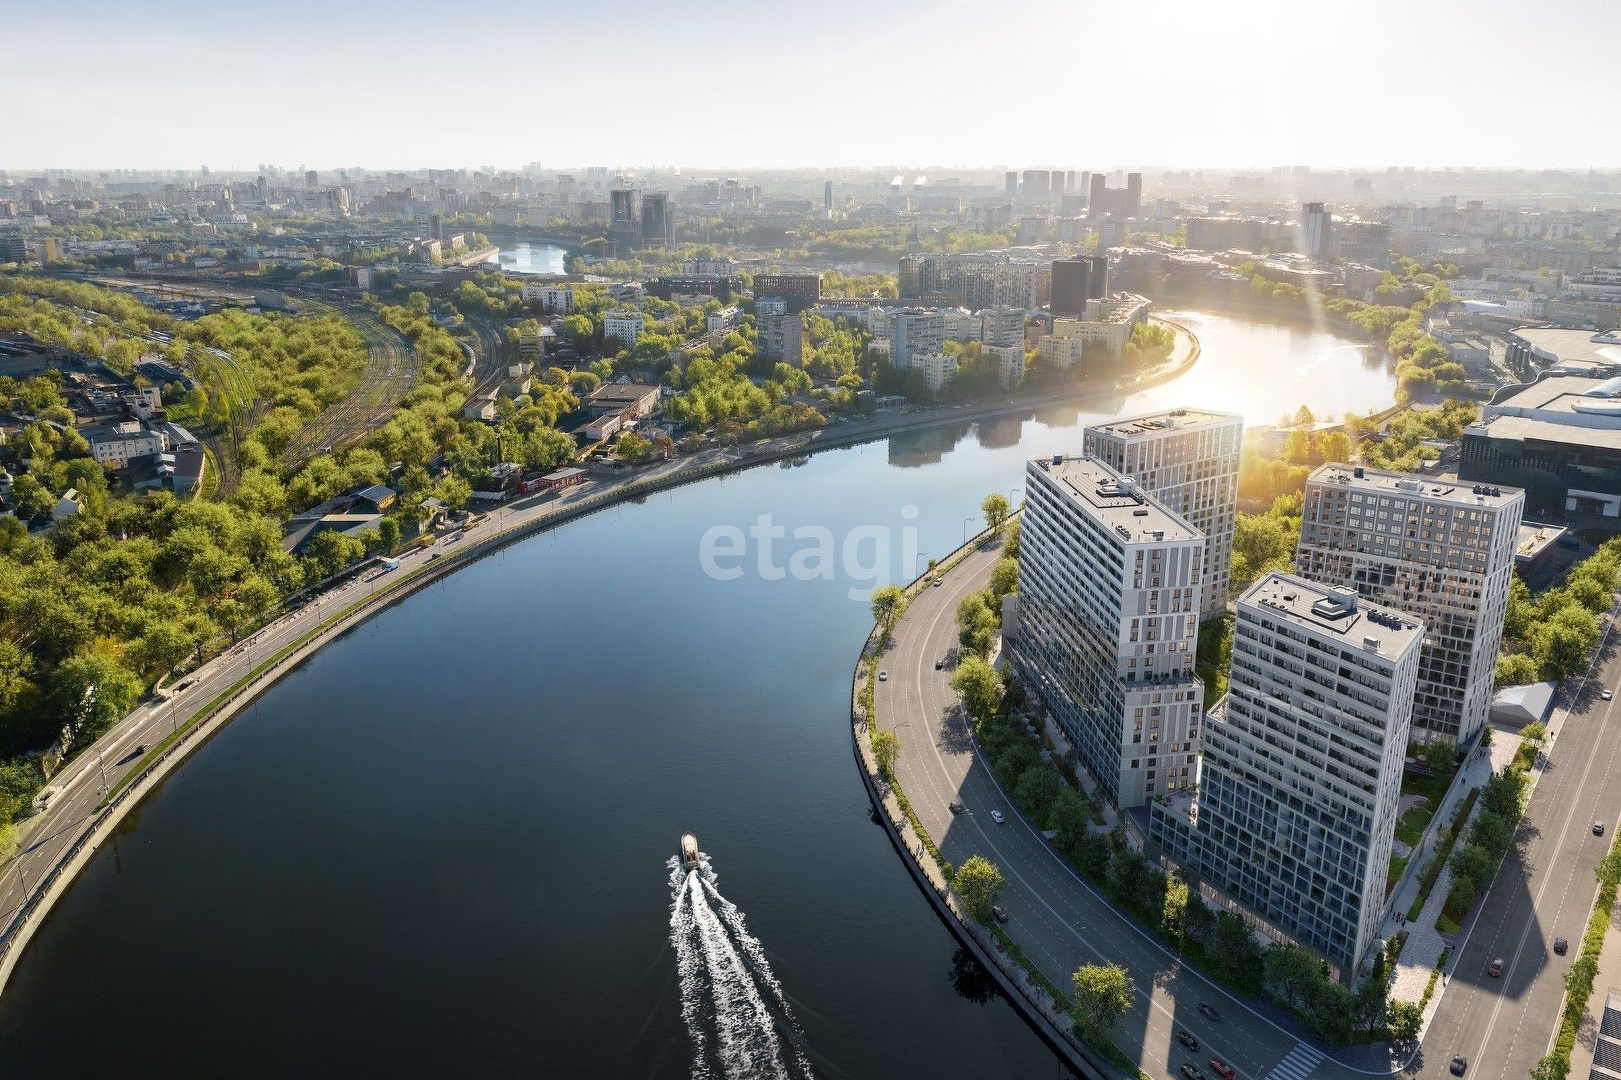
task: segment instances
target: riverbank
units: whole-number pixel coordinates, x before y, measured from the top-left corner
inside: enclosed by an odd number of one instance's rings
[[[311,599],[188,675],[189,690],[167,699],[142,705],[53,779],[57,794],[48,809],[24,824],[19,855],[0,869],[0,917],[8,920],[0,945],[0,993],[33,933],[66,888],[142,798],[241,711],[322,647],[398,600],[511,543],[606,508],[705,479],[827,449],[859,445],[906,432],[968,423],[1126,393],[1171,380],[1195,365],[1201,349],[1195,335],[1181,327],[1188,338],[1185,353],[1127,385],[1086,386],[955,409],[946,408],[876,417],[740,447],[709,450],[647,467],[607,483],[519,501],[489,512],[452,543],[444,541],[402,555],[403,567],[391,572],[360,572],[345,585]]]

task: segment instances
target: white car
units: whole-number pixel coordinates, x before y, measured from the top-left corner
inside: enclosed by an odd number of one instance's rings
[[[878,680],[881,682],[887,681],[888,677],[887,670],[881,669],[878,673]]]
[[[1613,700],[1613,693],[1610,689],[1601,690],[1601,699],[1606,701]]]
[[[1000,824],[1004,823],[1005,819],[1004,815],[999,811],[993,810],[989,813],[994,823]]]

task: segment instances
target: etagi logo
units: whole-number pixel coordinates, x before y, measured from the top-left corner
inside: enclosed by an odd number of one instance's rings
[[[717,525],[707,530],[700,540],[698,558],[705,575],[720,582],[744,577],[750,539],[755,544],[755,571],[763,580],[780,580],[790,577],[800,581],[835,580],[835,551],[841,558],[839,563],[846,578],[870,584],[863,588],[850,587],[846,593],[851,600],[867,600],[872,590],[889,583],[891,568],[891,528],[878,525],[861,525],[851,529],[838,544],[832,530],[822,526],[800,526],[791,530],[796,547],[788,554],[786,565],[779,565],[776,542],[787,538],[790,532],[767,513],[758,517],[747,533],[734,525]],[[901,528],[901,565],[907,572],[915,568],[918,557],[917,528],[909,524]],[[918,508],[908,503],[899,510],[902,518],[910,522],[918,517]]]

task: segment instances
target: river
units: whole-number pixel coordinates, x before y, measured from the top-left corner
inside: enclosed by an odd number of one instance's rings
[[[533,244],[519,241],[511,248],[502,248],[496,258],[488,261],[485,265],[494,268],[497,264],[500,270],[513,273],[559,275],[566,274],[566,249],[548,244]]]
[[[1019,486],[1026,457],[1080,448],[1080,425],[1097,416],[1174,404],[1237,408],[1264,424],[1304,403],[1323,415],[1388,406],[1395,380],[1344,338],[1222,316],[1186,314],[1205,348],[1198,367],[1175,383],[1104,404],[1105,414],[1074,409],[915,434],[704,482],[599,514],[513,546],[403,601],[317,654],[195,755],[124,824],[48,918],[0,1000],[0,1073],[22,1076],[532,1075],[681,1078],[695,1071],[683,1000],[700,997],[698,1029],[725,1040],[716,1012],[769,988],[769,963],[811,1069],[825,1077],[1056,1075],[1055,1058],[1005,1003],[953,965],[955,948],[873,818],[850,752],[849,672],[870,624],[860,567],[877,565],[875,539],[841,548],[862,525],[890,529],[889,573],[900,578],[904,548],[939,557],[959,543],[985,492]],[[740,985],[696,986],[679,976],[696,940],[672,932],[672,857],[682,831],[696,832],[720,889],[761,945]],[[804,546],[795,527],[828,528],[842,556],[832,579],[762,575],[754,540],[735,580],[715,580],[700,567],[700,543],[715,525],[749,530],[766,513],[789,537],[776,541],[774,566]]]

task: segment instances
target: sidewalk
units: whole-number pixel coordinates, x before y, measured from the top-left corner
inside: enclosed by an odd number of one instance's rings
[[[1387,940],[1405,928],[1409,935],[1398,961],[1391,997],[1417,1003],[1421,998],[1443,950],[1456,945],[1452,937],[1437,930],[1434,925],[1442,912],[1452,879],[1450,867],[1443,869],[1417,919],[1407,923],[1404,919],[1422,884],[1420,872],[1413,873],[1396,894],[1382,931]],[[1420,869],[1425,862],[1436,857],[1444,830],[1450,825],[1451,817],[1460,801],[1466,798],[1468,791],[1484,784],[1492,774],[1511,762],[1522,741],[1517,736],[1495,728],[1487,756],[1474,752],[1457,777],[1433,820],[1436,824],[1421,850],[1413,855],[1410,865]],[[1440,1003],[1439,985],[1427,1008],[1425,1021]]]

